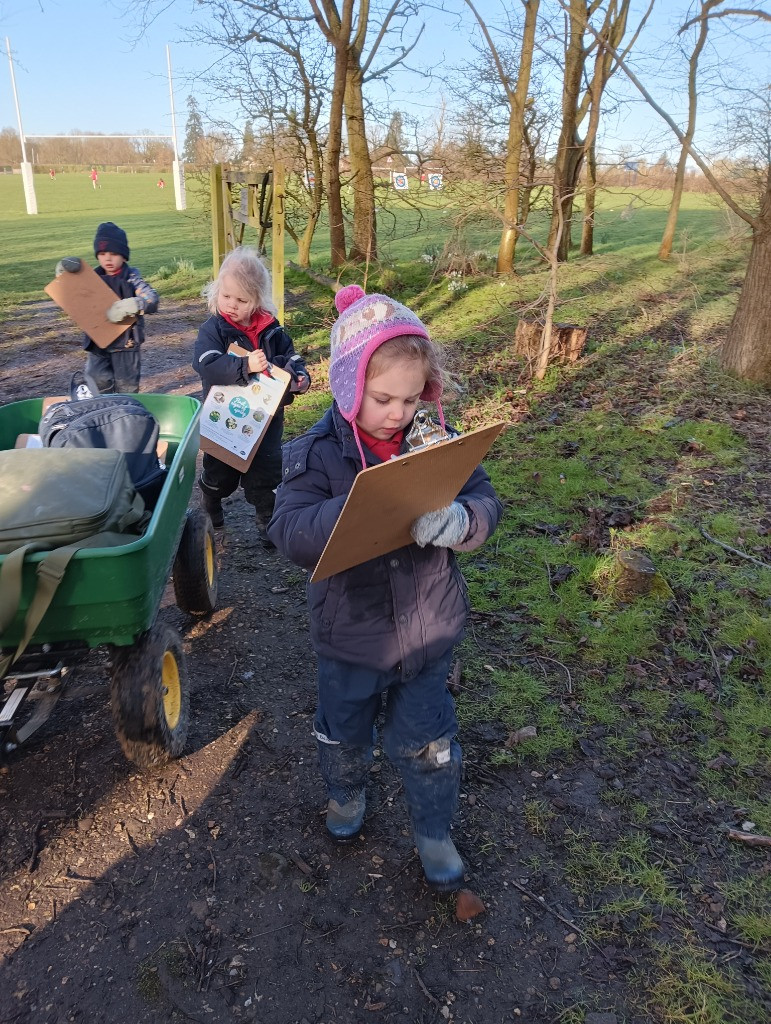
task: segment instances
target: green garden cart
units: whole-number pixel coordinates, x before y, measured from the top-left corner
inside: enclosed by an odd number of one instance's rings
[[[214,534],[208,514],[201,508],[187,509],[195,478],[199,436],[200,402],[188,396],[142,394],[137,396],[160,424],[160,439],[168,444],[165,461],[168,468],[162,490],[144,534],[120,546],[80,549],[70,562],[51,603],[26,650],[2,681],[0,716],[0,758],[20,747],[47,719],[67,687],[69,670],[87,650],[107,646],[111,656],[110,698],[115,731],[125,755],[141,768],[157,765],[182,754],[189,726],[190,690],[185,656],[179,632],[158,619],[158,611],[171,572],[177,606],[187,613],[206,616],[215,610],[217,594],[217,569]],[[0,407],[0,450],[13,448],[19,433],[36,434],[44,400],[30,399]],[[25,558],[19,611],[0,639],[5,654],[15,650],[23,633],[25,615],[36,589],[36,569],[46,552],[35,552]]]

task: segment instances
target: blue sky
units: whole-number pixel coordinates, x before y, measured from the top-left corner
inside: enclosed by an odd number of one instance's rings
[[[124,3],[105,0],[0,0],[0,31],[4,48],[0,77],[0,127],[17,126],[4,39],[9,36],[15,59],[16,80],[25,134],[66,133],[72,130],[123,133],[146,131],[159,134],[170,134],[171,124],[165,46],[170,43],[175,84],[178,136],[182,145],[186,116],[185,100],[191,89],[188,76],[204,73],[214,56],[204,48],[180,42],[183,33],[177,25],[188,3],[170,4],[136,43],[137,27],[126,18]],[[676,141],[644,103],[636,100],[615,116],[608,116],[604,127],[606,148],[617,150],[624,145],[657,156],[664,149],[676,152]],[[725,56],[738,57],[745,72],[769,66],[769,49],[757,45],[760,37],[768,44],[769,32],[762,35],[755,23],[743,18],[742,30],[721,44]],[[434,63],[441,49],[450,64],[467,54],[467,33],[451,31],[438,13],[423,8],[430,27],[424,34],[426,59]],[[392,98],[392,108],[426,116],[430,113],[438,91],[417,87],[404,76]],[[687,9],[687,0],[661,0],[647,31],[648,45],[672,43],[673,8]],[[677,116],[678,90],[673,90],[675,61],[667,75],[649,81],[663,106]],[[498,0],[478,0],[478,9],[492,20],[507,6]],[[629,85],[624,89],[618,88],[629,96],[637,96]],[[638,11],[647,5],[638,0]],[[704,124],[710,116],[705,109]]]

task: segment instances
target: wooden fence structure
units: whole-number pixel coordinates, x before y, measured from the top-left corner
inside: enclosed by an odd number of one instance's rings
[[[278,320],[283,323],[284,314],[285,212],[285,177],[283,165],[276,164],[271,170],[242,172],[229,169],[218,163],[211,167],[211,200],[213,272],[216,277],[226,253],[242,244],[245,226],[254,227],[258,233],[257,248],[263,253],[269,230],[271,239],[271,266],[274,304],[278,307]]]

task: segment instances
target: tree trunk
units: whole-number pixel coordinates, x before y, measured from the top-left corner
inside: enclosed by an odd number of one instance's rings
[[[684,145],[681,151],[676,170],[673,186],[673,192],[667,219],[658,254],[658,259],[665,262],[670,258],[676,230],[680,205],[683,191],[686,166],[689,149]],[[692,132],[688,144],[692,141]]]
[[[766,189],[753,231],[753,239],[746,273],[736,310],[727,337],[720,354],[722,368],[743,378],[771,385],[771,289],[768,284],[771,279],[771,170],[768,171]]]
[[[707,39],[709,25],[707,17],[703,17],[700,22],[699,34],[689,61],[688,90],[689,105],[687,126],[682,140],[680,157],[678,162],[668,216],[658,255],[659,260],[667,261],[670,257],[674,239],[684,183],[687,159],[694,137],[696,126],[697,102],[697,74],[699,58]],[[706,0],[702,5],[702,14],[706,14],[714,7],[718,6],[722,0]]]
[[[306,268],[310,267],[310,251],[316,227],[319,217],[319,211],[314,209],[308,217],[303,233],[297,240],[298,263],[301,267]]]
[[[530,0],[525,4],[526,10],[516,87],[513,92],[507,91],[510,110],[506,160],[504,176],[505,199],[503,216],[504,222],[498,250],[497,269],[498,274],[512,273],[515,269],[515,253],[518,236],[516,228],[521,207],[520,180],[520,169],[524,137],[524,123],[531,73],[537,17],[540,0]]]
[[[593,141],[587,152],[587,173],[583,222],[582,226],[581,255],[593,256],[593,239],[596,202],[596,149]]]
[[[330,239],[330,260],[333,267],[341,266],[346,261],[345,228],[342,205],[340,173],[340,161],[342,150],[342,131],[343,111],[347,65],[347,49],[340,45],[335,52],[335,67],[330,109],[329,132],[327,146],[327,198]]]
[[[569,25],[569,35],[566,49],[562,97],[562,121],[554,167],[552,198],[552,213],[546,249],[555,252],[558,261],[564,262],[568,255],[574,186],[583,158],[583,146],[577,134],[578,105],[586,53],[583,46],[584,26],[588,16],[586,0],[570,0]]]
[[[366,135],[366,128],[362,87],[362,72],[355,57],[349,53],[349,62],[346,79],[345,98],[345,111],[354,200],[352,242],[349,257],[350,261],[369,261],[377,256],[376,230],[376,217],[373,173]]]

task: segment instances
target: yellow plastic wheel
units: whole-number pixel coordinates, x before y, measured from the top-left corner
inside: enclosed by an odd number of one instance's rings
[[[193,614],[210,615],[216,608],[218,579],[214,531],[208,514],[202,508],[194,508],[187,511],[185,524],[175,558],[172,572],[176,603],[181,610]]]
[[[115,730],[125,756],[141,767],[160,765],[182,753],[187,735],[190,711],[187,667],[181,639],[172,627],[157,623],[130,647],[115,649],[111,685],[111,704]]]

